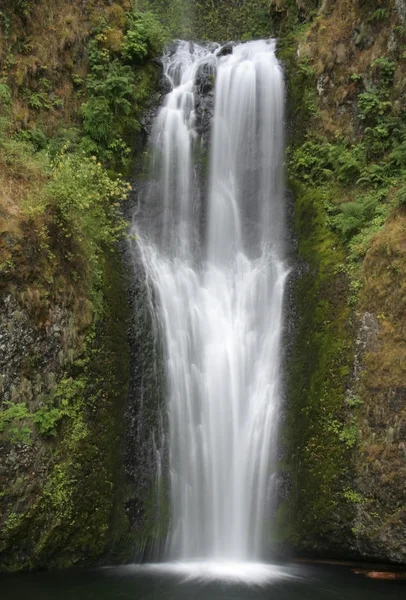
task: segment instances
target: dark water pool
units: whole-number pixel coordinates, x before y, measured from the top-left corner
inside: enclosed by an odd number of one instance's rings
[[[72,571],[56,573],[41,573],[21,575],[8,575],[0,577],[0,600],[162,600],[358,600],[406,600],[406,581],[375,581],[353,573],[351,567],[335,566],[322,566],[284,565],[280,574],[261,584],[246,584],[229,579],[225,581],[213,580],[187,580],[188,575],[145,570],[130,567],[112,568],[84,571]]]

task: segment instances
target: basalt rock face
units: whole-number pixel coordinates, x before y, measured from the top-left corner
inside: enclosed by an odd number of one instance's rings
[[[157,494],[157,484],[158,468],[157,451],[161,448],[165,425],[165,387],[163,355],[156,324],[154,320],[151,294],[136,244],[134,241],[125,251],[125,261],[131,273],[131,284],[128,291],[129,304],[131,315],[128,332],[130,348],[130,373],[129,400],[126,418],[127,422],[125,464],[126,490],[126,513],[129,519],[131,532],[134,542],[134,551],[133,556],[139,559],[150,559],[165,540],[168,526],[165,499]],[[129,211],[136,210],[137,194],[141,193],[142,186],[135,181],[133,200],[128,207]]]
[[[69,298],[44,304],[38,296],[36,307],[32,298],[3,296],[1,327],[2,351],[2,420],[0,452],[1,510],[0,549],[0,567],[5,570],[13,570],[95,564],[108,555],[123,558],[129,550],[125,538],[128,524],[124,513],[121,442],[123,438],[125,405],[127,397],[128,365],[128,349],[125,332],[124,277],[116,258],[105,269],[105,288],[99,299],[103,305],[101,318],[88,337],[83,314],[79,315]]]

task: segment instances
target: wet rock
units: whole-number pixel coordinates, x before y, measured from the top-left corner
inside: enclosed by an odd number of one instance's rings
[[[166,75],[162,75],[160,82],[159,88],[162,95],[166,95],[172,91],[172,85],[170,81]]]
[[[228,43],[222,47],[217,53],[217,56],[220,57],[229,55],[233,53],[233,47],[232,43]]]
[[[196,124],[195,126],[198,133],[203,136],[210,131],[210,126],[214,113],[214,91],[210,90],[208,94],[202,97],[197,97],[195,107]]]

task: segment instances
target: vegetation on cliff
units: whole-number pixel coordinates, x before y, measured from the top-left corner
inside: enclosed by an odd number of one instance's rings
[[[140,13],[125,2],[42,2],[6,2],[0,13],[0,274],[0,337],[2,354],[0,361],[0,484],[0,567],[7,569],[93,564],[109,551],[119,552],[126,539],[128,524],[124,509],[123,461],[124,417],[128,393],[129,355],[126,331],[128,316],[125,275],[116,248],[127,227],[120,210],[131,186],[123,182],[140,127],[140,117],[157,90],[159,69],[151,60],[161,52],[167,34],[151,13]]]
[[[334,555],[361,556],[373,559],[404,561],[406,556],[403,479],[405,475],[404,438],[404,329],[400,313],[404,314],[403,265],[405,220],[404,184],[406,151],[404,14],[401,1],[399,2],[276,2],[275,23],[281,35],[280,54],[286,65],[290,114],[289,175],[295,198],[296,229],[299,242],[299,256],[306,262],[306,271],[295,284],[299,318],[291,365],[288,416],[288,451],[293,488],[290,504],[281,506],[280,517],[287,527],[285,531],[297,549],[317,554],[322,550]]]

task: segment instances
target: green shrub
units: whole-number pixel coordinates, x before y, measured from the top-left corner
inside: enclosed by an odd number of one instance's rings
[[[46,148],[48,144],[48,139],[44,132],[40,129],[32,128],[34,129],[21,130],[16,134],[16,138],[21,140],[25,142],[29,142],[37,152]]]
[[[391,108],[391,102],[382,98],[380,93],[375,87],[372,90],[359,94],[358,99],[359,118],[366,123],[375,123],[382,117],[388,114]]]
[[[347,448],[353,448],[357,444],[359,437],[359,426],[355,417],[349,424],[345,425],[341,432],[340,431],[339,437],[340,441],[344,443]]]
[[[128,21],[128,30],[123,41],[122,51],[124,58],[135,64],[143,63],[146,59],[157,57],[162,53],[164,45],[168,39],[168,35],[154,14],[150,12],[141,13],[136,11],[129,14]]]
[[[383,184],[387,183],[390,174],[386,163],[380,164],[373,163],[369,165],[362,171],[361,176],[356,182],[358,186],[365,186],[377,188],[381,187]]]
[[[55,159],[57,155],[59,155],[64,147],[71,151],[78,149],[80,143],[81,131],[77,128],[74,127],[70,128],[63,128],[59,129],[49,142],[48,147],[48,151],[51,161]]]
[[[60,232],[65,238],[70,239],[76,244],[78,253],[82,254],[91,263],[92,269],[96,268],[98,254],[105,248],[111,247],[126,228],[127,224],[118,214],[118,202],[127,197],[128,185],[119,179],[112,180],[105,170],[95,157],[90,158],[80,152],[72,154],[61,154],[52,165],[51,180],[47,189],[50,205],[54,207]]]
[[[372,69],[378,74],[379,82],[380,86],[386,90],[391,86],[393,82],[396,69],[396,63],[392,61],[385,57],[380,57],[376,59],[371,63]]]
[[[58,426],[61,420],[66,414],[63,410],[55,407],[44,406],[46,407],[41,408],[34,413],[33,418],[34,423],[36,424],[41,435],[55,437],[58,431]]]
[[[106,145],[110,142],[114,134],[114,129],[115,125],[114,116],[108,99],[103,97],[91,97],[87,102],[82,105],[81,110],[83,121],[83,126],[84,130],[95,142]]]
[[[380,217],[387,207],[382,202],[383,198],[383,194],[378,192],[369,192],[360,196],[353,202],[344,203],[339,206],[339,213],[334,217],[333,222],[334,226],[339,230],[344,239],[348,241],[357,233],[361,231],[364,227],[372,222],[375,218]]]
[[[406,140],[405,140],[398,144],[397,144],[388,156],[388,162],[394,169],[399,168],[406,168]]]
[[[333,174],[333,162],[331,156],[331,146],[321,141],[314,142],[309,140],[295,150],[290,161],[290,170],[302,181],[313,184],[321,183],[331,178]]]
[[[336,176],[339,182],[345,185],[353,184],[358,178],[365,163],[365,148],[363,144],[359,144],[355,146],[347,147],[341,144],[338,144],[332,147],[331,154],[334,159]]]
[[[25,402],[10,402],[5,402],[5,408],[0,409],[0,440],[16,443],[30,444],[32,432],[30,425],[32,417]]]
[[[290,161],[290,169],[300,180],[315,185],[320,184],[335,177],[341,184],[348,185],[354,183],[359,176],[362,168],[365,162],[365,150],[362,144],[352,147],[348,147],[341,143],[331,144],[323,139],[318,140],[308,140],[301,146],[295,150]]]

